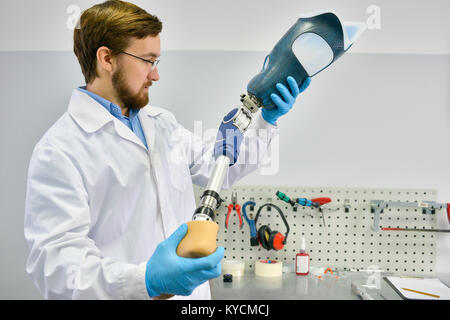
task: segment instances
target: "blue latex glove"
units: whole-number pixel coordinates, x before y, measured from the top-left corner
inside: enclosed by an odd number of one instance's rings
[[[290,87],[290,92],[282,83],[277,83],[276,87],[281,94],[282,98],[276,94],[272,94],[270,96],[276,107],[271,109],[262,108],[261,112],[264,119],[271,124],[276,125],[278,118],[287,113],[293,106],[299,93],[303,93],[309,85],[311,81],[310,77],[306,78],[300,87],[298,87],[297,83],[293,77],[287,77],[287,81]]]
[[[170,294],[186,296],[190,295],[196,287],[210,279],[218,277],[221,273],[221,260],[224,254],[224,247],[218,247],[216,251],[208,256],[200,258],[187,258],[181,257],[176,254],[176,250],[179,243],[185,235],[188,229],[187,224],[182,224],[169,238],[159,244],[147,264],[145,277],[145,281],[148,293],[150,297],[155,297],[164,294]]]
[[[241,143],[243,139],[243,135],[236,126],[234,126],[232,121],[230,121],[239,109],[235,108],[226,115],[221,123],[216,137],[216,141],[214,147],[214,155],[215,159],[222,155],[227,156],[230,160],[230,166],[236,163],[238,158]]]

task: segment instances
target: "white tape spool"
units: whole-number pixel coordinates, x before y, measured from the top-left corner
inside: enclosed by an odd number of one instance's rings
[[[243,275],[244,275],[245,264],[243,261],[235,260],[227,260],[223,262],[222,266],[223,274],[232,274],[234,278],[235,277],[239,277]]]
[[[267,277],[277,277],[282,276],[282,265],[283,265],[281,261],[273,260],[260,260],[255,262],[255,274],[256,276]]]

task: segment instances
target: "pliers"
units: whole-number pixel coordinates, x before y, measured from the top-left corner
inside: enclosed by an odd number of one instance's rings
[[[241,230],[243,226],[243,223],[240,211],[241,208],[239,204],[237,204],[237,193],[234,192],[232,193],[231,202],[232,200],[231,204],[228,205],[228,210],[225,222],[225,228],[228,229],[228,224],[231,211],[235,210],[236,211],[239,218],[240,228]]]
[[[246,210],[247,205],[254,206],[257,204],[253,201],[246,201],[242,207],[243,215],[248,224],[250,228],[250,235],[251,233],[250,242],[251,246],[258,246],[259,244],[257,236],[257,232],[256,228],[255,221],[254,219],[250,219],[247,217]]]

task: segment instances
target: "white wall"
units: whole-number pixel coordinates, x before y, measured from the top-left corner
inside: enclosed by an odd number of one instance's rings
[[[344,21],[367,21],[374,11],[366,9],[376,6],[380,9],[380,28],[366,33],[352,51],[358,53],[399,53],[450,54],[449,19],[450,1],[446,0],[421,1],[417,0],[284,0],[270,0],[137,0],[132,2],[155,14],[164,21],[164,38],[163,45],[166,50],[201,50],[264,51],[271,47],[278,38],[296,19],[298,12],[306,13],[329,8],[335,10]],[[76,6],[83,10],[100,1],[86,0],[2,0],[0,39],[0,50],[72,50],[72,32],[65,25],[72,20],[73,11],[67,11],[72,6]]]

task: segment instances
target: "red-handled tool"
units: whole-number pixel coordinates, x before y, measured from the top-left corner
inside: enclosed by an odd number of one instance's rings
[[[325,205],[323,204],[330,203],[332,201],[331,198],[325,197],[319,197],[321,198],[317,198],[311,199],[312,202],[319,203],[321,205]]]
[[[241,215],[241,211],[240,213],[241,208],[239,204],[237,204],[237,194],[234,192],[233,191],[231,199],[232,203],[228,205],[227,210],[228,208],[228,210],[225,222],[225,228],[228,229],[228,225],[231,212],[235,210],[237,213],[239,220],[240,225],[240,229],[242,229],[243,225],[243,221]]]
[[[318,209],[319,207],[319,211],[321,214],[323,225],[325,227],[324,209],[333,210],[337,210],[337,208],[332,208],[324,205],[332,202],[332,199],[328,197],[321,197],[319,198],[315,198],[310,200],[315,204],[319,204]]]
[[[450,224],[450,203],[447,203],[447,213],[448,221]]]

